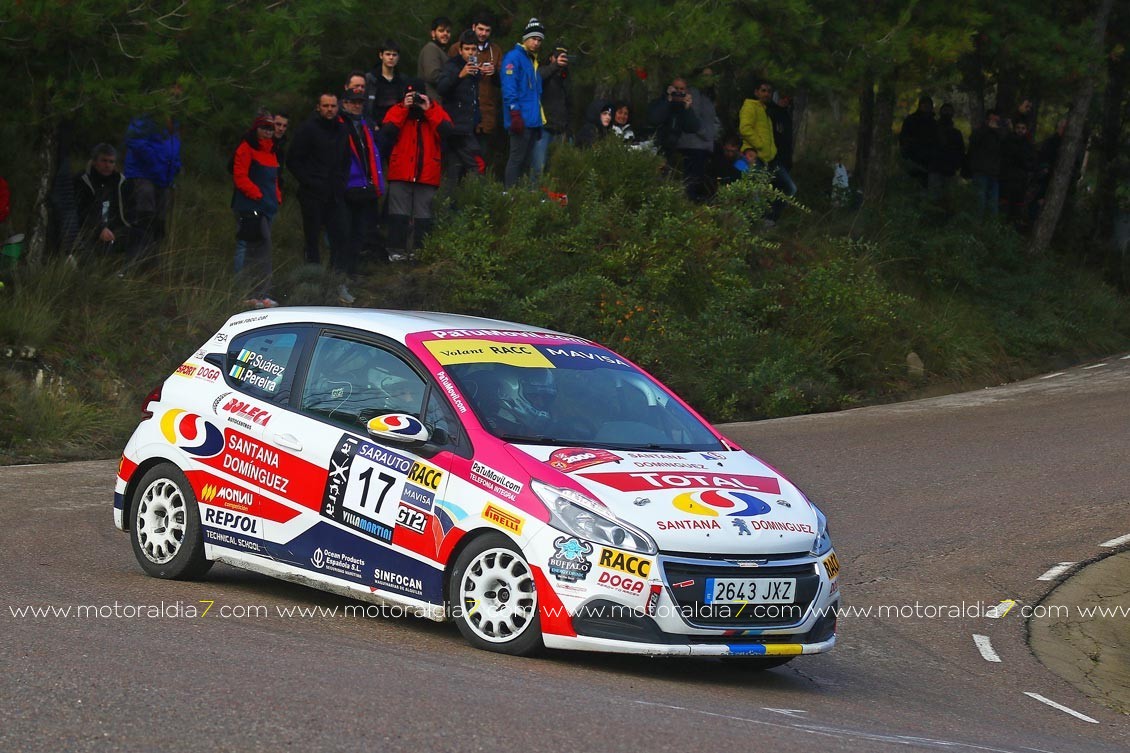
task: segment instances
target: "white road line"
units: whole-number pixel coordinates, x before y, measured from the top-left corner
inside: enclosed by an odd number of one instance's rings
[[[1100,364],[1095,364],[1084,367],[1083,366],[1083,370],[1087,370],[1099,368],[1108,365],[1107,363],[1098,363]]]
[[[989,636],[973,634],[972,637],[975,644],[982,656],[986,661],[1000,663],[1002,660],[992,647]]]
[[[799,715],[808,713],[806,710],[786,709],[763,707],[763,710],[781,714],[789,717],[804,718]]]
[[[1042,581],[1049,581],[1053,580],[1073,566],[1075,562],[1061,562],[1047,571],[1043,575],[1039,576],[1037,580]]]
[[[1024,694],[1049,706],[1069,714],[1082,720],[1091,723],[1098,724],[1099,722],[1092,718],[1074,710],[1053,701],[1041,695],[1034,693],[1025,691]]]
[[[994,619],[998,619],[1006,616],[1011,609],[1016,605],[1017,601],[1009,599],[1011,600],[1004,600],[997,605],[986,610],[985,616]]]
[[[1116,547],[1128,542],[1130,542],[1130,533],[1107,541],[1100,544],[1101,547]]]
[[[1059,372],[1051,374],[1040,377],[1040,379],[1044,380],[1053,378],[1064,375],[1067,372]]]
[[[655,708],[680,711],[703,716],[780,729],[790,729],[820,736],[840,739],[847,738],[852,739],[941,749],[947,751],[961,750],[982,751],[989,753],[1017,753],[1018,749],[1008,749],[974,743],[967,743],[942,739],[885,733],[877,733],[818,724],[786,721],[770,721],[734,715],[730,715],[668,704],[638,700],[633,700],[632,703]],[[1022,750],[1037,750],[1029,747]]]

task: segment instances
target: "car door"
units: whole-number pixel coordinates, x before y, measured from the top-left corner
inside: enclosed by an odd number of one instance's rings
[[[207,543],[243,554],[270,556],[265,534],[265,521],[284,520],[297,514],[285,503],[292,477],[301,473],[295,466],[297,459],[264,443],[262,434],[289,402],[295,374],[305,341],[310,339],[305,327],[274,326],[253,330],[230,339],[225,353],[206,354],[205,362],[218,368],[198,370],[197,376],[205,372],[215,385],[208,394],[212,401],[206,410],[223,428],[223,451],[205,460],[208,469],[193,481],[201,506],[201,519]]]
[[[300,441],[303,459],[322,469],[317,484],[304,484],[297,499],[301,506],[300,514],[290,521],[266,523],[276,557],[315,574],[438,604],[442,599],[436,559],[443,533],[435,515],[435,503],[445,491],[451,454],[444,441],[421,446],[370,437],[365,423],[380,414],[404,413],[437,423],[427,402],[443,398],[404,348],[364,333],[325,330],[316,337],[301,384],[284,416],[272,417],[267,439],[276,443],[290,436]],[[440,438],[452,439],[445,431]]]

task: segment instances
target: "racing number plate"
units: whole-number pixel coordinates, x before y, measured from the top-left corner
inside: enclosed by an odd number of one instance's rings
[[[757,579],[735,578],[706,578],[705,604],[781,604],[793,602],[796,589],[796,578]]]

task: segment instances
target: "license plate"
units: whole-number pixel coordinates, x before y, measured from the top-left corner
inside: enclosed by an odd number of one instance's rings
[[[776,604],[793,603],[796,585],[796,578],[759,579],[745,578],[706,578],[705,604]]]

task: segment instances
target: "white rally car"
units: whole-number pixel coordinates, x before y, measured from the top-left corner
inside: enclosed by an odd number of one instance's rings
[[[280,308],[236,315],[147,397],[139,424],[121,458],[114,501],[116,527],[130,532],[136,557],[147,574],[163,578],[199,577],[215,560],[438,619],[453,619],[469,643],[481,648],[519,655],[545,647],[662,655],[741,656],[762,667],[829,650],[835,643],[839,567],[822,513],[791,482],[720,434],[671,392],[626,359],[587,339],[519,324],[446,314],[329,308]]]

